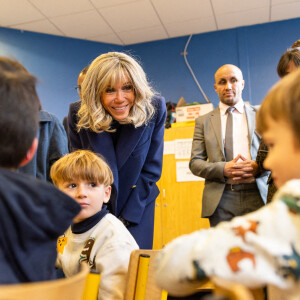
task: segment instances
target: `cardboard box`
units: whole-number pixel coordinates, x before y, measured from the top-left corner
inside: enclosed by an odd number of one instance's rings
[[[176,123],[180,122],[184,122],[194,120],[198,117],[207,113],[213,110],[213,104],[211,103],[207,103],[209,104],[192,105],[188,106],[176,107]]]

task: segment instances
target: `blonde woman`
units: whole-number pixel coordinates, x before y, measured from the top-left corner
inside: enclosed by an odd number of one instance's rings
[[[100,154],[106,159],[113,172],[114,179],[113,191],[111,199],[111,212],[117,216],[125,225],[136,240],[140,248],[151,249],[153,241],[154,211],[155,200],[159,193],[156,183],[161,176],[163,149],[164,124],[166,116],[166,106],[163,98],[156,95],[147,80],[145,73],[137,61],[127,54],[116,52],[110,52],[99,56],[91,64],[82,84],[82,100],[71,104],[68,119],[70,144],[73,150],[78,149],[88,149]]]

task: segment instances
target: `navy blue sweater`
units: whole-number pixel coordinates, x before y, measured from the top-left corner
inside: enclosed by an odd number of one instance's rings
[[[72,222],[73,218],[80,212],[80,206],[71,198],[57,189],[51,184],[41,181],[29,176],[5,169],[0,168],[0,284],[37,281],[49,280],[55,278],[55,264],[57,253],[56,247],[57,243],[57,238],[65,232]]]

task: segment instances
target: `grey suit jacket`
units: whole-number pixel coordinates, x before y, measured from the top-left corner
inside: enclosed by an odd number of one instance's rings
[[[226,162],[224,152],[224,147],[222,137],[220,112],[219,107],[212,111],[196,119],[190,164],[189,165],[190,169],[194,175],[205,178],[205,186],[203,194],[202,207],[202,217],[208,217],[212,215],[220,202],[225,186],[225,178],[223,172]],[[260,136],[255,129],[256,108],[245,104],[245,110],[248,126],[248,136],[250,148],[251,159],[255,161],[260,142]],[[268,173],[263,173],[260,178],[257,178],[256,181],[262,198],[265,204],[266,202],[267,190],[267,181]]]

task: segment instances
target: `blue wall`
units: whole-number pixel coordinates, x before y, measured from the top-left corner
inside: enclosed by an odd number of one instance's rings
[[[0,28],[0,55],[6,56],[17,59],[20,62],[32,73],[38,78],[38,93],[44,110],[54,113],[61,121],[68,112],[69,103],[78,100],[78,95],[74,87],[77,85],[77,77],[81,70],[100,54],[110,51],[122,51],[123,47],[119,46],[82,40],[29,32],[3,28]]]
[[[79,72],[97,56],[102,53],[110,51],[127,51],[139,59],[155,89],[163,95],[167,101],[177,102],[183,96],[187,102],[205,102],[184,61],[182,53],[189,36],[127,46],[123,47],[116,45],[93,42],[82,40],[22,31],[4,28],[0,28],[0,55],[16,58],[31,72],[39,78],[38,92],[42,102],[43,108],[55,114],[62,120],[67,113],[69,103],[78,99],[75,89]],[[254,105],[259,104],[269,89],[278,79],[276,72],[276,67],[281,55],[295,40],[299,39],[300,18],[290,20],[202,34],[194,35],[191,40],[187,50],[187,58],[201,86],[215,107],[218,103],[218,99],[213,87],[215,71],[223,64],[230,63],[237,65],[242,69],[246,83],[243,95],[244,100]]]
[[[215,107],[218,103],[218,97],[213,88],[215,71],[224,64],[229,63],[237,65],[242,69],[245,81],[245,88],[243,94],[243,99],[254,105],[260,104],[270,87],[279,79],[276,70],[277,64],[281,56],[296,40],[300,39],[300,18],[291,20],[276,22],[202,34],[192,36],[187,51],[187,58],[202,88]],[[188,37],[184,37],[129,46],[125,49],[131,49],[131,53],[135,54],[141,58],[145,70],[157,89],[168,101],[177,102],[183,96],[187,102],[196,102],[206,103],[185,63],[183,56],[179,54],[184,50]]]

